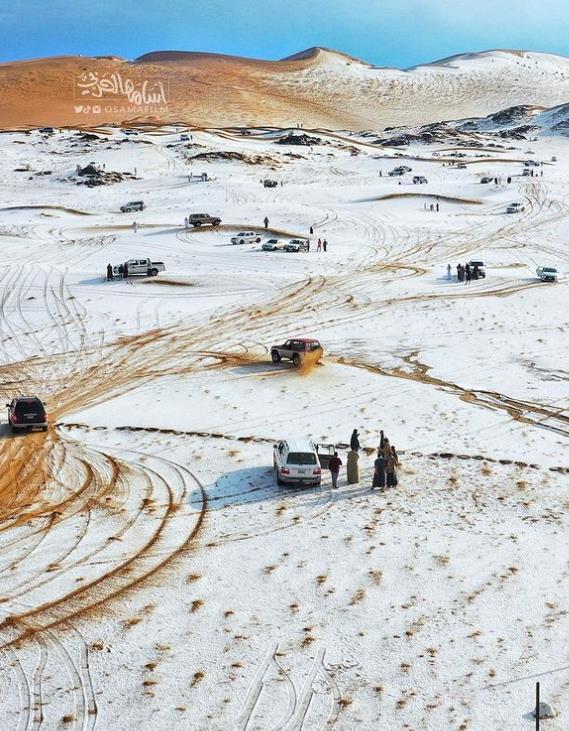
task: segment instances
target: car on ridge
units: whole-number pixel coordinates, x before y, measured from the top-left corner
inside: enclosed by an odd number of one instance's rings
[[[188,224],[194,227],[199,227],[206,224],[209,224],[213,226],[218,226],[221,222],[221,218],[216,216],[212,216],[206,213],[192,213],[188,218]]]

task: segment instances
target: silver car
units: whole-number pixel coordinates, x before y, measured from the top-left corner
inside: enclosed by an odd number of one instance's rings
[[[256,232],[252,231],[246,231],[244,232],[240,232],[231,238],[231,243],[235,245],[241,244],[252,243],[260,243],[261,238]]]
[[[277,238],[270,238],[262,244],[262,251],[272,251],[283,250],[285,247],[285,242]]]

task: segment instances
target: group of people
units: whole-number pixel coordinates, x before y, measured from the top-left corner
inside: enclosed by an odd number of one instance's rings
[[[128,270],[128,263],[125,262],[124,264],[120,264],[118,268],[118,277],[116,278],[121,278],[126,279],[129,273]],[[107,274],[107,281],[112,281],[114,278],[113,266],[109,263],[106,268]]]
[[[457,266],[457,276],[458,282],[470,283],[471,279],[478,280],[479,278],[479,274],[480,274],[478,266],[471,267],[470,264],[462,265],[460,262]],[[450,268],[450,265],[447,266],[447,273]]]
[[[399,466],[399,459],[395,446],[391,444],[389,440],[385,435],[383,429],[380,432],[380,440],[377,452],[377,456],[374,462],[374,470],[372,484],[372,489],[390,487],[396,487],[398,483],[397,471]],[[335,450],[333,457],[330,458],[328,467],[331,474],[332,488],[336,488],[338,481],[340,470],[343,464],[341,459]],[[358,429],[354,429],[351,436],[350,443],[350,449],[358,454],[361,448]]]
[[[325,252],[327,251],[328,243],[326,239],[322,239],[318,238],[316,250],[318,252],[324,251]]]

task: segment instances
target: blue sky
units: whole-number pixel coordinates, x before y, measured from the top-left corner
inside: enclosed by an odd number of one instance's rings
[[[326,46],[340,50],[378,65],[405,67],[459,53],[494,48],[515,48],[545,51],[569,56],[569,2],[563,0],[370,0],[127,0],[0,0],[1,61],[67,54],[100,55],[112,54],[131,59],[153,50],[187,50],[216,52],[271,59],[277,59],[312,46]]]

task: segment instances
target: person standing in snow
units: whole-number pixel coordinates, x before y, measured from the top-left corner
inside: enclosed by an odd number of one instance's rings
[[[436,206],[436,212],[439,212],[439,204],[437,201]]]
[[[322,248],[322,242],[320,238],[319,237],[317,244],[317,252],[321,252]]]
[[[392,445],[390,451],[391,455],[395,462],[395,466],[399,468],[399,460],[398,455],[396,449],[394,445]]]
[[[111,264],[109,263],[106,270],[107,272],[107,281],[112,281],[113,279],[113,269]]]
[[[314,231],[313,233],[313,226],[310,226],[309,232],[311,236],[312,234],[313,236]]]
[[[447,278],[450,282],[451,278],[451,266],[449,263],[447,266]]]
[[[384,457],[381,449],[378,449],[377,457],[374,463],[374,472],[372,484],[372,489],[377,488],[384,489],[386,484],[386,472],[387,462]]]
[[[269,221],[268,217],[266,216],[265,215],[264,221],[264,225],[265,229],[268,229]]]
[[[359,436],[359,432],[355,429],[354,429],[351,436],[350,443],[350,447],[352,451],[359,452],[360,448]]]
[[[471,280],[471,272],[469,264],[466,264],[465,269],[465,283],[469,284]]]
[[[327,247],[328,243],[326,239],[324,239],[322,243],[322,247],[324,252],[328,251],[327,250]]]
[[[391,448],[389,440],[387,437],[385,437],[382,450],[383,456],[387,461],[391,452]]]
[[[127,279],[128,275],[128,264],[126,261],[123,266],[123,279]]]
[[[383,430],[380,430],[380,435],[379,448],[377,449],[381,450],[383,449],[384,443],[386,438]]]
[[[124,273],[124,265],[122,264],[120,264],[118,268],[118,270],[119,278],[123,277]]]
[[[339,457],[337,452],[335,450],[334,456],[330,458],[329,463],[329,468],[331,475],[332,484],[332,488],[336,488],[338,480],[340,470],[342,465],[342,461]]]
[[[132,225],[133,229],[133,231],[136,235],[138,229],[138,225],[136,221],[134,221]]]
[[[387,460],[386,473],[386,477],[387,487],[396,487],[398,483],[397,474],[397,466],[396,457],[390,452]]]
[[[307,239],[306,242],[306,251],[309,252],[310,252],[310,239]]]

